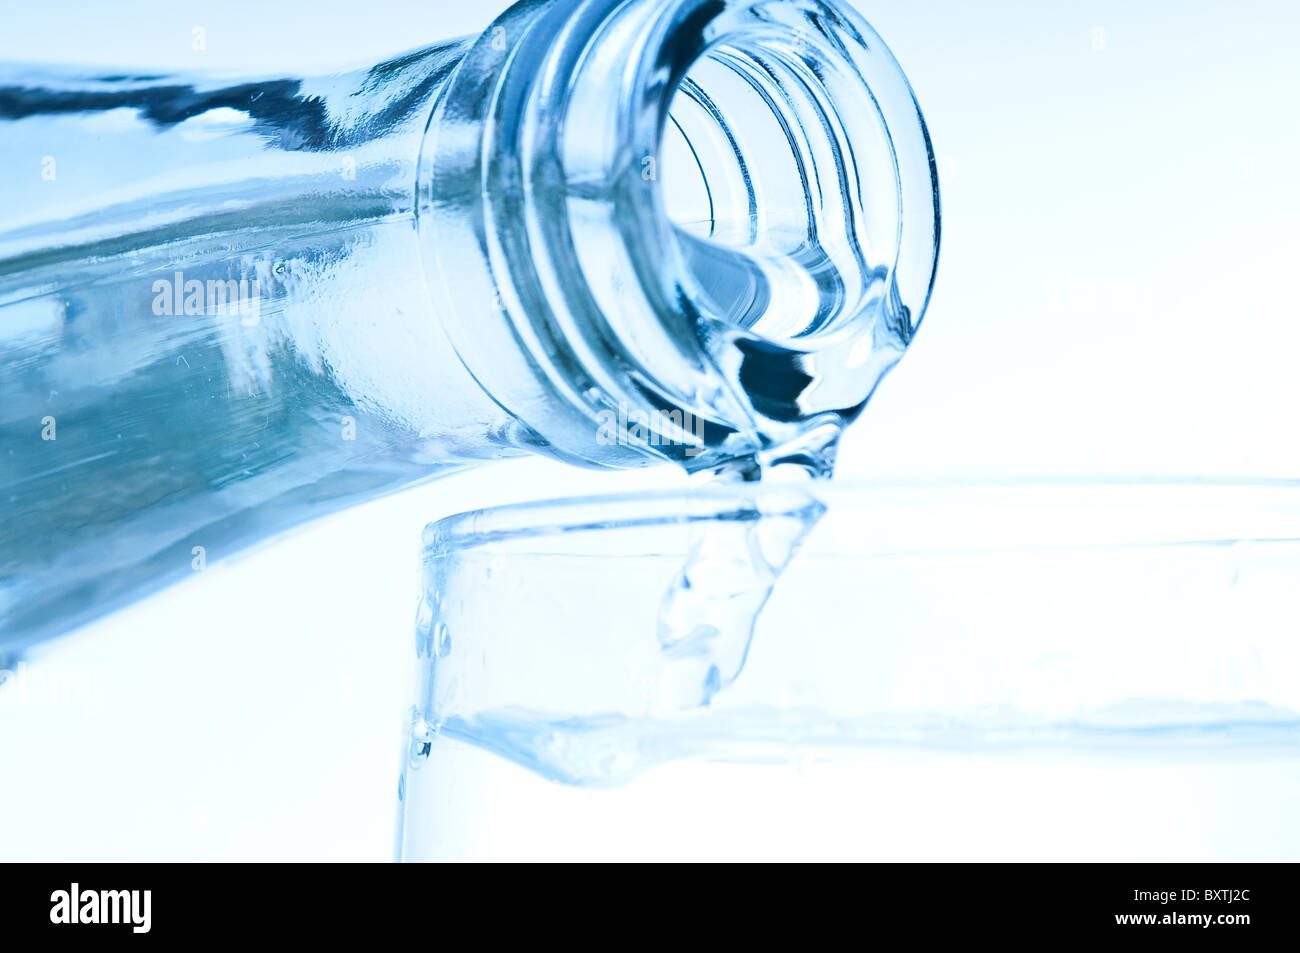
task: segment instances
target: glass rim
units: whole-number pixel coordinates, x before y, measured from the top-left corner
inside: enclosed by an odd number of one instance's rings
[[[1213,508],[1281,514],[1276,531],[1208,532],[1191,519],[1184,520],[1189,533],[1166,532],[1158,542],[1208,545],[1253,542],[1300,542],[1300,479],[1220,476],[1043,476],[1039,475],[857,479],[779,483],[727,483],[642,491],[555,497],[483,507],[452,514],[426,524],[422,536],[422,559],[470,550],[494,543],[588,532],[606,532],[771,516],[799,516],[827,506],[876,506],[886,510],[960,505],[1036,516],[1056,510],[1084,515],[1099,511],[1143,520],[1150,505],[1169,503],[1193,515]]]

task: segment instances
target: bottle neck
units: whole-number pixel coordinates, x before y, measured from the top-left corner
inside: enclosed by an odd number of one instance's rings
[[[905,77],[877,35],[848,8],[820,0],[586,0],[579,3],[519,3],[494,23],[466,53],[440,96],[426,133],[417,180],[416,211],[427,278],[453,343],[477,380],[553,454],[583,463],[619,466],[665,457],[699,469],[737,458],[805,452],[810,434],[833,434],[855,417],[911,340],[929,297],[937,254],[939,222],[937,187],[928,135]]]

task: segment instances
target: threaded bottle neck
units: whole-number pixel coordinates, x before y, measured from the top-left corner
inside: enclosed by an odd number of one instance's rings
[[[668,456],[694,467],[764,452],[852,419],[912,338],[929,296],[936,261],[939,215],[929,138],[906,80],[880,39],[851,11],[823,0],[586,0],[580,3],[519,4],[489,28],[457,68],[433,113],[422,155],[416,202],[426,271],[455,347],[482,385],[556,455],[595,465],[622,465]],[[644,443],[599,439],[610,413],[694,423]]]

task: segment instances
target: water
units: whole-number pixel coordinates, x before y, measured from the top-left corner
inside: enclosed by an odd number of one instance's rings
[[[693,525],[684,564],[664,594],[656,616],[656,635],[666,661],[661,692],[665,707],[686,709],[709,704],[713,696],[740,676],[762,611],[780,577],[803,541],[826,512],[825,506],[810,495],[805,505],[778,516],[761,514],[755,506],[732,515],[745,526],[740,538],[711,521]],[[833,470],[834,448],[840,434],[837,429],[822,432],[814,454],[800,455],[801,463],[790,463],[788,452],[765,460],[746,460],[703,475],[700,485],[707,490],[747,482],[792,478],[790,471],[810,479],[830,479]]]
[[[866,751],[913,748],[938,752],[1071,750],[1167,757],[1183,752],[1238,757],[1287,753],[1292,748],[1300,722],[1295,712],[1262,704],[1241,703],[1210,706],[1135,704],[1092,713],[1077,721],[1055,722],[1030,713],[1011,710],[990,713],[972,712],[966,717],[938,716],[838,718],[821,710],[756,706],[691,717],[632,718],[615,715],[556,719],[521,710],[501,710],[443,720],[436,728],[419,718],[412,731],[411,766],[419,765],[430,757],[436,735],[491,752],[546,780],[579,787],[606,788],[629,784],[662,765],[686,759],[791,764],[859,757]]]
[[[794,484],[780,498],[738,483],[713,508],[629,498],[483,514],[447,531],[425,564],[440,600],[429,618],[452,628],[448,654],[424,657],[413,744],[404,753],[402,855],[412,859],[466,857],[831,857],[887,859],[1189,859],[1300,856],[1289,807],[1300,790],[1298,665],[1300,499],[1295,488],[1069,484],[852,489]],[[739,559],[764,522],[779,545],[799,541],[770,587],[776,561]],[[698,573],[715,583],[701,592],[682,583]],[[700,619],[725,620],[697,636]]]
[[[1213,753],[1154,758],[1146,748],[1118,754],[1078,748],[1044,749],[1029,757],[1023,749],[945,751],[909,745],[842,747],[831,758],[791,746],[751,749],[750,761],[689,758],[662,763],[633,782],[608,788],[558,783],[490,749],[446,741],[423,771],[408,771],[401,801],[407,809],[400,856],[409,861],[882,861],[923,862],[986,861],[1206,862],[1210,860],[1292,862],[1300,853],[1300,835],[1289,821],[1300,785],[1288,755]]]
[[[473,745],[554,783],[601,789],[632,783],[649,771],[680,760],[721,760],[762,764],[862,757],[868,750],[918,748],[937,751],[1072,751],[1158,756],[1289,757],[1300,731],[1295,709],[1262,701],[1167,701],[1128,697],[1120,679],[1111,685],[1100,672],[1125,657],[1096,635],[1097,649],[1072,664],[1092,681],[1068,682],[1054,702],[1021,708],[1014,704],[972,705],[958,701],[896,713],[842,715],[828,683],[838,680],[852,686],[852,676],[831,676],[817,667],[838,664],[822,655],[803,625],[821,625],[828,615],[845,629],[844,616],[788,599],[774,623],[765,627],[766,670],[733,698],[766,606],[805,539],[827,515],[828,507],[809,495],[807,503],[776,514],[742,506],[727,518],[691,525],[688,555],[661,598],[655,630],[635,614],[615,620],[618,637],[657,645],[653,655],[622,648],[629,669],[645,663],[656,673],[617,684],[610,709],[596,714],[558,714],[543,707],[504,705],[475,710],[453,691],[413,715],[412,744],[406,772],[417,793],[440,781],[433,773],[416,776],[435,749]],[[1263,660],[1271,650],[1281,670],[1295,663],[1287,634],[1291,616],[1281,613],[1271,628],[1214,660],[1212,667],[1235,673],[1243,663],[1263,673],[1270,670]],[[1206,652],[1229,636],[1216,629],[1219,604],[1208,594],[1197,625],[1150,607],[1145,610]],[[790,690],[778,659],[795,654],[802,639],[811,654],[797,666],[827,681],[802,703],[796,696],[783,706],[770,702],[774,673],[781,692]],[[1145,563],[1152,591],[1143,596],[1157,607],[1162,584],[1175,600],[1207,567],[1166,555],[1167,564]],[[990,688],[965,693],[976,697],[1005,690],[1033,697],[1025,676],[971,668],[964,677]],[[1278,695],[1267,677],[1246,688],[1236,674],[1216,690],[1248,697]],[[451,657],[443,625],[443,650],[424,663],[433,679],[444,659],[457,672],[465,660]],[[1289,585],[1285,563],[1267,568],[1262,592]],[[849,687],[853,709],[879,706],[864,672],[860,700]],[[1206,689],[1176,668],[1169,683],[1190,696]],[[642,715],[625,711],[647,683],[652,696]],[[870,655],[866,648],[841,646],[845,666]],[[1059,662],[1069,654],[1036,633],[1048,658]],[[1062,570],[1047,563],[1041,583],[1060,588]],[[870,646],[876,634],[868,623],[862,633],[841,632]],[[946,591],[958,607],[971,596],[952,583]],[[969,586],[1000,568],[991,555]],[[1145,627],[1143,613],[1122,609],[1130,626]],[[892,571],[909,579],[922,573],[904,563]],[[1242,571],[1233,564],[1226,585],[1235,591]],[[1117,550],[1115,573],[1133,573]],[[1147,677],[1148,690],[1170,692],[1157,678]],[[654,576],[629,559],[627,573]],[[1092,567],[1095,581],[1104,586],[1108,571]],[[916,650],[904,645],[894,651],[905,661]],[[827,573],[826,590],[847,573]],[[1137,651],[1142,658],[1160,650],[1154,646]],[[881,613],[878,625],[898,625]],[[1248,604],[1233,615],[1249,618]],[[814,569],[805,566],[803,588]],[[879,646],[882,661],[892,654]]]
[[[1125,860],[1295,859],[1300,848],[1289,818],[1300,787],[1294,752],[1300,729],[1295,707],[1258,702],[1097,702],[1133,679],[1101,674],[1133,662],[1112,642],[1159,641],[1133,650],[1139,659],[1153,656],[1174,672],[1163,681],[1154,671],[1132,677],[1155,695],[1167,680],[1192,697],[1197,683],[1175,664],[1178,636],[1152,638],[1140,619],[1092,634],[1098,649],[1066,665],[1071,677],[1061,688],[972,664],[960,672],[977,697],[1010,691],[1037,705],[968,705],[960,697],[890,712],[889,678],[862,668],[872,664],[904,682],[931,678],[936,688],[917,695],[942,697],[946,666],[939,657],[945,642],[923,627],[916,646],[890,613],[887,598],[859,627],[840,619],[836,640],[808,630],[827,622],[824,609],[794,614],[789,604],[750,641],[752,619],[740,614],[741,628],[710,634],[688,666],[668,643],[654,705],[641,715],[618,708],[590,714],[583,680],[594,675],[573,656],[557,671],[531,669],[533,677],[561,679],[550,705],[455,705],[416,714],[399,784],[398,856],[408,860],[559,859]],[[1271,637],[1258,632],[1216,655],[1208,646],[1232,644],[1235,633],[1184,626],[1170,613],[1154,614],[1193,643],[1225,694],[1294,696],[1267,679],[1243,685],[1240,666],[1255,661],[1265,673],[1295,665],[1286,634],[1293,612]],[[728,671],[739,648],[762,663],[760,671],[739,671],[726,686],[700,671]],[[635,706],[637,682],[595,667],[615,684],[622,707]],[[435,660],[473,684],[477,672],[453,651]],[[944,589],[958,606],[972,606],[984,573],[966,591],[957,583]],[[1046,654],[1068,658],[1055,634],[1036,632]],[[1172,598],[1182,601],[1194,573],[1176,570]],[[653,635],[632,616],[616,624],[650,643]],[[550,639],[553,630],[539,619],[520,639]],[[623,666],[636,669],[642,657],[618,644]],[[490,656],[484,664],[506,669],[529,661]],[[989,623],[982,620],[953,640],[971,639]],[[1275,584],[1285,586],[1297,563],[1292,560]],[[917,567],[901,567],[906,578],[924,575]]]

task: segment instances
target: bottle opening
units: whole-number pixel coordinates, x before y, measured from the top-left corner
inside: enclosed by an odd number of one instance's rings
[[[800,32],[719,43],[694,63],[673,96],[661,146],[663,203],[691,276],[701,295],[701,309],[715,319],[773,343],[804,349],[838,328],[847,329],[880,305],[895,263],[899,213],[894,165],[883,123],[866,87],[840,77],[838,97],[830,82],[835,64],[815,42]],[[847,129],[844,113],[858,116],[857,129]]]
[[[829,416],[845,422],[856,414],[910,342],[928,300],[937,255],[938,221],[937,186],[928,134],[906,80],[878,36],[850,10],[816,0],[760,1],[716,6],[716,15],[703,30],[690,15],[675,20],[660,41],[671,50],[693,50],[663,110],[659,148],[664,168],[658,199],[676,271],[675,301],[685,302],[715,367],[731,382],[761,445],[797,440],[801,429],[821,429]]]

